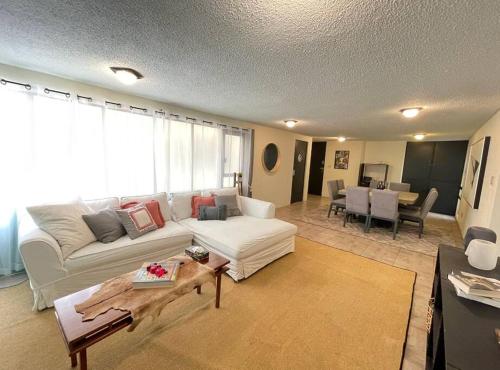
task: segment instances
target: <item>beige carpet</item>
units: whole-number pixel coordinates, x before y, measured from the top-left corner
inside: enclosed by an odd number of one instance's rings
[[[214,289],[207,284],[201,296],[190,294],[169,305],[157,321],[144,323],[130,334],[124,330],[91,347],[88,354],[90,369],[350,369],[399,369],[405,340],[414,284],[415,273],[341,251],[298,237],[296,252],[281,258],[246,280],[236,284],[229,278],[224,278],[221,308],[217,310],[213,307]],[[70,369],[69,361],[51,309],[38,313],[31,312],[31,296],[27,283],[0,291],[0,360],[2,369]]]
[[[461,247],[463,243],[458,229],[454,230],[450,230],[450,220],[444,216],[434,214],[430,214],[426,221],[423,237],[419,240],[418,233],[418,226],[414,223],[406,222],[400,225],[396,240],[392,240],[392,228],[382,223],[374,221],[368,234],[363,231],[364,223],[356,220],[343,226],[343,214],[341,211],[336,216],[332,211],[330,219],[328,216],[328,205],[322,205],[312,209],[308,209],[306,213],[293,214],[286,217],[279,217],[292,223],[297,221],[319,226],[339,232],[372,240],[381,243],[403,248],[411,251],[425,254],[431,256],[437,256],[438,245],[442,243]],[[456,222],[452,225],[457,228]]]

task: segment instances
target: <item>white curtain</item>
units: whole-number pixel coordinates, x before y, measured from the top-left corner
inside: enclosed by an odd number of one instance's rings
[[[233,186],[233,173],[245,173],[245,168],[252,168],[246,152],[249,142],[243,130],[212,124],[201,124],[197,121],[164,114],[150,115],[134,111],[111,109],[105,106],[82,103],[59,96],[40,95],[20,89],[0,87],[0,170],[2,174],[0,187],[0,274],[21,269],[22,265],[17,252],[17,237],[18,219],[24,218],[26,205],[73,200],[78,198],[93,199],[102,197],[147,194],[160,191],[179,192]]]
[[[23,265],[17,248],[18,220],[16,209],[19,194],[23,192],[19,179],[25,170],[24,165],[31,156],[27,150],[30,140],[29,132],[32,113],[32,96],[24,93],[0,89],[0,211],[0,275],[6,275],[23,270]]]
[[[212,124],[201,124],[196,121],[163,114],[152,115],[108,108],[100,105],[85,104],[67,99],[12,90],[4,87],[0,89],[0,151],[2,163],[1,172],[11,181],[0,181],[2,195],[8,194],[3,209],[48,202],[71,200],[79,197],[86,199],[103,197],[153,193],[158,191],[177,192],[233,186],[233,173],[244,172],[244,168],[251,166],[245,153],[248,141],[243,130]]]
[[[224,187],[229,187],[234,185],[234,173],[241,173],[242,167],[242,146],[243,148],[242,139],[242,130],[233,128],[226,128],[223,130],[224,134],[224,181],[223,183]]]
[[[221,187],[221,173],[222,169],[221,165],[222,159],[221,155],[222,147],[222,131],[220,128],[196,124],[193,127],[193,190],[217,188]]]
[[[105,154],[107,195],[134,195],[151,193],[155,191],[155,159],[154,121],[152,116],[130,112],[110,109],[106,109],[104,119],[104,144]]]

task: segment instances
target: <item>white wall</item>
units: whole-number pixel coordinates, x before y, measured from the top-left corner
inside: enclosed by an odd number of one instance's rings
[[[388,175],[388,182],[401,182],[403,171],[406,148],[406,141],[367,141],[365,144],[364,158],[363,163],[384,163],[389,164]],[[372,177],[377,178],[383,178],[383,170],[382,173],[375,172]],[[372,175],[367,172],[368,177]]]
[[[278,207],[284,206],[290,204],[293,173],[293,167],[295,147],[295,140],[302,140],[308,142],[308,147],[306,163],[306,172],[304,182],[304,200],[307,199],[310,162],[312,143],[312,138],[301,135],[295,135],[270,128],[265,127],[261,127],[255,131],[254,158],[253,197],[273,202]],[[272,173],[265,171],[262,165],[262,153],[267,144],[274,143],[278,146],[280,154],[280,162],[278,170]]]
[[[16,67],[0,64],[0,78],[33,84],[33,90],[42,92],[45,87],[91,97],[98,103],[102,103],[107,100],[154,110],[162,109],[167,112],[209,121],[217,122],[239,127],[255,129],[255,135],[253,181],[253,191],[254,197],[273,202],[278,207],[290,204],[295,139],[303,140],[308,142],[308,156],[306,164],[306,172],[304,182],[304,200],[307,199],[310,157],[312,141],[311,137],[295,134],[291,131],[285,129],[281,130],[257,124],[219,116],[184,108],[162,102],[117,92],[107,89]],[[268,142],[275,142],[280,150],[281,158],[281,164],[279,170],[272,174],[266,173],[262,167],[261,157],[263,149]]]
[[[322,195],[326,197],[328,193],[326,182],[335,179],[344,179],[345,186],[353,186],[357,185],[360,165],[362,163],[385,163],[389,164],[388,181],[396,182],[400,182],[402,177],[406,148],[406,141],[347,141],[343,143],[336,141],[327,141],[325,160],[325,168],[323,182]],[[334,156],[336,150],[350,150],[349,167],[347,170],[334,169]],[[384,173],[375,169],[365,175],[383,179]]]
[[[322,196],[328,197],[328,189],[326,183],[331,180],[338,179],[343,179],[345,186],[353,186],[357,185],[359,171],[359,167],[362,162],[364,157],[365,143],[364,141],[346,141],[342,143],[335,141],[327,141],[323,181]],[[349,150],[349,164],[347,170],[339,169],[334,169],[335,150]]]
[[[483,125],[470,139],[468,143],[473,143],[486,136],[491,136],[491,140],[480,201],[479,209],[475,210],[466,201],[460,201],[457,211],[456,217],[463,235],[470,226],[481,226],[491,228],[500,236],[500,185],[499,181],[500,171],[500,112],[497,112],[494,116]]]

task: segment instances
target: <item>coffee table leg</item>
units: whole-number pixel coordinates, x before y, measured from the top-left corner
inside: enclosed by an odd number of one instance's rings
[[[86,350],[85,348],[80,351],[80,370],[87,370],[87,355]]]
[[[197,286],[197,294],[201,294],[201,286]]]
[[[221,279],[222,281],[221,275],[222,275],[221,271],[220,271],[216,273],[216,298],[215,307],[218,308],[219,308],[220,304],[220,300],[221,284]]]
[[[77,365],[77,356],[74,352],[73,354],[70,354],[71,363],[71,367],[76,367]]]

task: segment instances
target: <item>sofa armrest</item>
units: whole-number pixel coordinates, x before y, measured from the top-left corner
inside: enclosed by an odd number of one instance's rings
[[[67,272],[63,264],[63,259],[60,247],[57,241],[51,235],[40,229],[35,229],[24,235],[20,235],[19,250],[24,263],[25,268],[30,279],[31,286],[36,288],[59,279],[67,275]]]
[[[239,197],[241,206],[241,210],[244,215],[265,219],[275,218],[275,207],[273,203],[251,198],[241,196]]]

